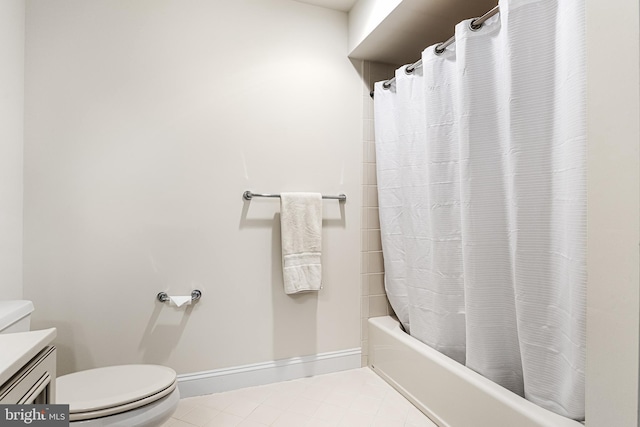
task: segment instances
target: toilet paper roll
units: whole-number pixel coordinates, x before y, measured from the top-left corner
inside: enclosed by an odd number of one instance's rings
[[[169,297],[171,304],[173,304],[178,307],[191,304],[192,299],[191,296],[169,296]]]

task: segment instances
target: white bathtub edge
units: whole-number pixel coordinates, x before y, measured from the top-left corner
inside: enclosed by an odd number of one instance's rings
[[[504,425],[524,427],[583,427],[581,423],[561,416],[546,410],[518,396],[436,351],[403,332],[398,321],[390,316],[369,318],[369,363],[372,369],[393,386],[430,418],[442,427],[455,427],[472,425],[476,427],[494,427],[498,425]]]

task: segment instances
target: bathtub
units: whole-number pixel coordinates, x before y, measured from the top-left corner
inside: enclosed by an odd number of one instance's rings
[[[583,427],[582,423],[561,416],[546,410],[509,391],[436,351],[404,332],[395,318],[388,316],[369,318],[369,364],[372,369],[401,393],[440,427]]]

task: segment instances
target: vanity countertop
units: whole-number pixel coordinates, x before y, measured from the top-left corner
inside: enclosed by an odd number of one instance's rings
[[[5,334],[0,334],[0,386],[8,380],[44,348],[54,340],[56,336],[56,328],[49,329]]]

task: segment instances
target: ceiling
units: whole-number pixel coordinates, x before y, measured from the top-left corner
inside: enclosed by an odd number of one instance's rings
[[[432,45],[449,39],[454,33],[456,24],[462,20],[480,16],[497,5],[497,0],[402,0],[373,30],[350,51],[349,57],[398,65],[412,63],[419,59],[423,50]]]
[[[350,11],[350,10],[357,1],[358,0],[294,0],[296,1],[323,7],[337,10],[346,12]]]
[[[425,48],[433,44],[447,40],[453,35],[456,24],[462,20],[480,16],[491,9],[497,4],[497,0],[403,0],[392,2],[396,5],[390,13],[369,32],[367,36],[354,47],[350,47],[349,57],[398,65],[415,62]],[[350,11],[359,0],[293,0],[299,2],[345,12]],[[383,2],[391,0],[379,0]]]

